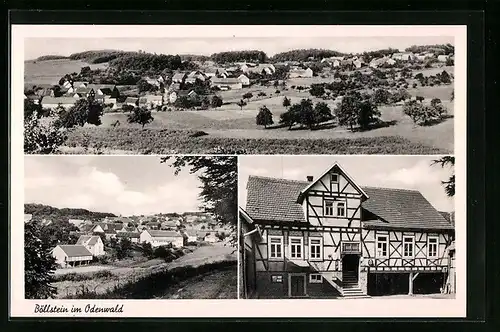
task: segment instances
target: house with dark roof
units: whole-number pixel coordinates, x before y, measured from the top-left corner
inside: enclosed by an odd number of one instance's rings
[[[104,245],[102,240],[99,236],[93,235],[81,235],[78,239],[76,244],[78,245],[82,245],[91,252],[93,256],[101,256],[105,254]]]
[[[56,263],[62,267],[71,267],[89,264],[92,261],[93,257],[92,253],[83,245],[57,245],[51,252],[56,261]]]
[[[127,238],[128,239],[133,243],[139,243],[140,237],[140,233],[138,232],[133,232],[126,231],[122,232],[117,232],[116,238],[119,239]]]
[[[259,228],[261,236],[252,249],[254,255],[257,298],[311,297],[315,298],[348,297],[364,297],[368,295],[386,295],[394,293],[413,294],[415,285],[415,292],[439,292],[445,285],[449,271],[447,250],[454,238],[454,227],[427,200],[419,191],[402,189],[362,187],[336,163],[317,178],[309,176],[306,181],[279,179],[250,176],[247,186],[246,223]]]

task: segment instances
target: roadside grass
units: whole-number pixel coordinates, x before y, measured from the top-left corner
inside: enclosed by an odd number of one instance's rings
[[[189,265],[175,268],[168,270],[162,270],[151,273],[115,286],[109,291],[105,293],[99,293],[87,290],[84,287],[80,292],[64,297],[67,299],[149,299],[154,298],[162,293],[167,288],[184,280],[203,274],[232,266],[236,266],[236,260],[226,260],[194,267]],[[233,292],[236,294],[236,287]]]
[[[210,135],[197,137],[189,137],[195,132],[188,130],[149,129],[129,128],[108,128],[78,128],[70,133],[66,145],[70,149],[65,149],[65,153],[71,154],[71,148],[76,148],[87,145],[103,144],[103,148],[110,150],[127,150],[142,154],[168,154],[177,153],[192,154],[215,153],[221,148],[230,149],[234,151],[239,151],[243,154],[435,154],[447,152],[437,148],[432,147],[397,136],[390,136],[325,139],[321,138],[305,140],[301,139],[284,139],[262,138],[251,139],[243,138],[218,137]]]

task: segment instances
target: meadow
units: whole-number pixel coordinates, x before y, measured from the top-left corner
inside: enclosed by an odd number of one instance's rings
[[[52,60],[38,61],[30,60],[24,62],[24,79],[25,85],[49,84],[53,85],[57,85],[60,79],[65,75],[75,72],[79,73],[82,67],[88,66],[92,69],[99,69],[108,67],[106,63],[100,64],[89,64],[79,60],[59,59],[57,60]]]

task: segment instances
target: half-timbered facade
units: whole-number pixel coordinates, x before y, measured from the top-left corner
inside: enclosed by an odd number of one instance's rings
[[[447,250],[453,235],[453,227],[418,191],[397,189],[361,187],[337,163],[316,179],[308,177],[307,181],[286,180],[250,176],[248,183],[247,214],[260,229],[261,237],[254,247],[256,279],[256,291],[260,298],[363,296],[385,292],[377,285],[405,278],[406,292],[413,293],[413,286],[420,275],[431,274],[431,279],[446,280],[445,275],[448,271]]]

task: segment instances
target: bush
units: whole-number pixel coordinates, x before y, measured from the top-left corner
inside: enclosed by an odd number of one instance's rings
[[[414,123],[418,125],[429,125],[441,121],[444,117],[446,115],[447,111],[438,99],[434,99],[434,103],[431,103],[431,105],[427,105],[413,101],[408,102],[404,104],[403,110],[404,114],[410,116]]]
[[[197,131],[192,134],[190,134],[190,137],[199,137],[208,135],[209,134],[203,131]]]
[[[62,127],[51,119],[45,119],[41,120],[38,118],[38,114],[35,110],[29,118],[25,119],[24,126],[24,152],[28,154],[51,154],[56,152],[59,148],[67,139],[67,129]]]
[[[212,98],[211,103],[211,107],[216,108],[222,106],[223,102],[222,98],[216,95],[215,94]]]
[[[265,105],[260,108],[258,113],[256,117],[256,124],[259,125],[263,125],[266,129],[268,125],[272,125],[274,123],[272,115],[272,113]]]

